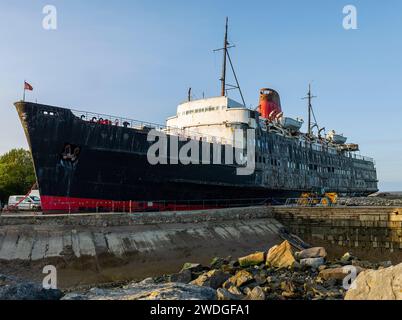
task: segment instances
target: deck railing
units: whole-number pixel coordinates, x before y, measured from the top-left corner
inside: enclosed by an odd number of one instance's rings
[[[85,121],[98,123],[106,125],[111,125],[136,129],[153,129],[170,135],[177,136],[182,140],[190,139],[225,145],[235,145],[235,140],[222,137],[209,135],[205,133],[192,130],[175,127],[171,127],[164,125],[117,116],[71,109],[72,113],[77,117]],[[374,158],[363,156],[359,154],[349,152],[344,154],[345,156],[351,158],[366,161],[375,164]]]
[[[122,117],[91,112],[75,110],[71,109],[71,110],[74,115],[82,120],[90,122],[94,122],[105,125],[111,125],[129,128],[138,129],[154,129],[158,131],[163,132],[167,134],[177,136],[182,139],[190,139],[208,142],[213,143],[233,145],[234,143],[233,139],[230,139],[223,137],[209,135],[204,133],[192,130],[175,127],[171,127],[164,125]]]
[[[355,159],[361,160],[373,163],[374,165],[375,163],[375,162],[373,158],[354,153],[350,153],[349,152],[348,157]]]

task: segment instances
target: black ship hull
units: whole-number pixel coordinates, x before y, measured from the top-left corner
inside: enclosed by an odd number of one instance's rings
[[[151,144],[147,139],[149,128],[136,128],[89,121],[88,116],[78,116],[68,109],[18,101],[16,107],[26,134],[33,158],[44,211],[113,210],[117,209],[126,211],[140,209],[173,210],[221,206],[242,199],[271,199],[278,201],[291,197],[297,197],[301,192],[321,188],[329,192],[338,192],[348,194],[365,195],[378,191],[374,165],[370,162],[343,157],[338,166],[345,166],[345,176],[334,175],[331,168],[326,172],[314,173],[314,168],[309,172],[304,172],[300,169],[291,170],[284,164],[294,162],[296,156],[308,166],[313,163],[314,151],[309,152],[306,158],[300,155],[296,146],[287,156],[281,151],[275,159],[273,149],[265,150],[268,159],[264,159],[263,148],[257,150],[257,167],[253,174],[246,176],[236,175],[236,165],[215,164],[185,165],[179,164],[151,165],[147,159],[147,152]],[[282,142],[272,135],[263,136],[271,145]],[[323,159],[331,164],[338,155],[327,155]],[[282,168],[276,164],[282,161]]]

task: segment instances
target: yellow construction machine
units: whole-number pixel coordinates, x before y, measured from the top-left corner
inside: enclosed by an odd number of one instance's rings
[[[314,192],[303,192],[297,202],[297,204],[301,206],[324,206],[324,207],[336,205],[338,198],[338,194],[336,193],[331,193],[327,192],[322,194]]]

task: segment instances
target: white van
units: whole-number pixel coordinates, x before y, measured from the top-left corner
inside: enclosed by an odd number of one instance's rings
[[[14,195],[9,197],[8,204],[8,209],[27,210],[40,210],[41,206],[40,197],[32,193],[30,195],[26,197],[22,195]]]

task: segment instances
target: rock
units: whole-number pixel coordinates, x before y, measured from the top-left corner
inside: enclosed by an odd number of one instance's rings
[[[266,265],[271,267],[280,268],[285,268],[292,267],[296,261],[293,255],[293,254],[290,243],[287,241],[285,241],[279,245],[272,247],[268,252],[266,261]]]
[[[315,269],[319,268],[319,267],[325,263],[324,260],[324,258],[305,258],[300,260],[300,264],[303,266],[307,266],[312,268]]]
[[[191,282],[192,278],[192,274],[190,269],[186,269],[181,272],[176,274],[172,274],[170,277],[170,282],[188,283]]]
[[[258,265],[264,263],[265,259],[265,253],[263,252],[256,252],[258,253],[251,254],[247,256],[243,257],[242,257],[238,259],[240,267],[241,267],[245,268],[246,267]]]
[[[399,265],[380,270],[368,270],[361,272],[357,278],[353,283],[351,288],[346,292],[345,300],[402,300],[402,264]]]
[[[239,263],[238,260],[232,260],[229,262],[229,266],[233,268],[235,268],[239,267]]]
[[[254,281],[254,278],[252,274],[245,270],[239,270],[234,276],[230,277],[228,281],[227,282],[236,286],[236,287],[240,287]]]
[[[161,275],[163,276],[159,276],[152,278],[147,278],[148,279],[142,280],[147,282],[145,283],[154,283],[156,284],[170,282],[170,276],[168,275]],[[151,279],[152,279],[154,281],[152,282]],[[149,279],[151,280],[147,280]]]
[[[327,254],[327,253],[324,247],[314,247],[312,248],[306,249],[295,253],[295,258],[299,260],[303,259],[314,258],[326,258]]]
[[[141,281],[140,283],[143,284],[154,284],[155,282],[155,281],[152,277],[148,277],[150,278],[147,278]]]
[[[392,262],[390,261],[382,261],[384,262],[380,262],[379,265],[384,268],[388,268],[392,266]]]
[[[279,279],[275,277],[271,276],[270,276],[268,277],[267,278],[267,284],[271,289],[276,290],[280,288],[280,285],[281,283]]]
[[[350,253],[348,252],[346,253],[342,256],[340,260],[342,261],[340,262],[346,263],[344,262],[349,262],[357,258],[355,257]]]
[[[238,271],[238,268],[235,268],[229,265],[223,265],[221,268],[222,271],[225,272],[233,274],[237,271]]]
[[[223,288],[218,288],[216,292],[218,301],[219,300],[242,300],[243,298],[243,296],[242,295],[238,295],[234,294]]]
[[[361,260],[353,260],[352,263],[345,263],[347,264],[351,264],[355,266],[358,266],[364,269],[377,269],[379,265],[375,263],[369,262],[371,261]],[[344,262],[343,264],[345,264]],[[389,266],[391,266],[390,264]]]
[[[232,286],[227,290],[231,293],[235,295],[241,296],[243,295],[241,291],[236,287],[234,286]]]
[[[296,288],[292,281],[287,280],[282,282],[281,282],[280,286],[283,291],[290,293],[295,293],[293,292],[297,289]]]
[[[104,289],[93,288],[87,292],[76,292],[70,293],[63,297],[62,300],[216,300],[216,292],[213,288],[194,286],[194,285],[178,283],[154,284],[148,284],[132,283],[122,288]]]
[[[328,267],[326,265],[322,265],[318,267],[318,271],[320,272],[326,269]]]
[[[345,266],[347,267],[343,267],[331,268],[320,271],[318,277],[324,280],[336,279],[337,280],[342,280],[350,273],[349,268],[350,267],[355,267],[356,269],[357,274],[358,274],[364,270],[360,267],[356,266]]]
[[[210,266],[212,269],[219,269],[223,267],[221,266],[227,265],[229,262],[230,261],[219,257],[216,257],[211,261]]]
[[[329,291],[323,286],[319,285],[316,285],[312,287],[313,293],[314,293],[316,298],[324,298],[328,295]]]
[[[246,300],[265,300],[265,294],[262,288],[258,286],[256,286],[249,292],[246,298]]]
[[[180,272],[183,272],[185,270],[190,270],[192,272],[199,272],[203,271],[203,268],[201,264],[193,263],[185,263],[182,268]]]
[[[283,297],[288,298],[292,298],[296,295],[295,294],[294,292],[283,291],[282,294]]]
[[[290,268],[291,270],[296,271],[301,271],[303,268],[303,266],[297,261],[296,260]]]
[[[225,281],[229,279],[230,275],[220,270],[212,270],[210,271],[205,273],[199,276],[198,278],[191,282],[191,284],[199,286],[210,287],[214,289],[216,289],[220,287]]]
[[[325,288],[329,288],[333,287],[337,285],[337,279],[328,279],[330,280],[325,280],[323,283],[323,284]]]
[[[243,289],[243,293],[246,295],[249,295],[251,293],[252,289],[253,288],[248,287],[244,287]]]
[[[51,289],[47,290],[40,286],[32,283],[17,283],[13,284],[8,284],[0,287],[0,300],[58,300],[62,298],[63,294],[60,290]]]
[[[263,274],[259,273],[261,274],[256,274],[254,277],[255,282],[256,280],[257,285],[264,285],[267,281],[267,277]]]

